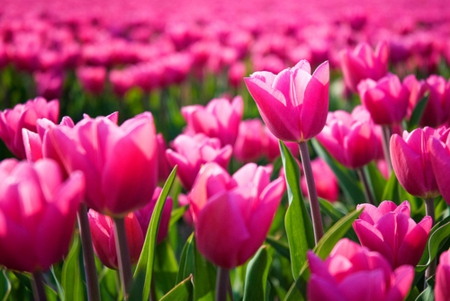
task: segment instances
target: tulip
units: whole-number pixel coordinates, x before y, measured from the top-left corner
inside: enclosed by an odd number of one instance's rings
[[[417,265],[425,248],[429,233],[433,222],[431,216],[426,216],[417,224],[410,216],[410,205],[408,201],[405,201],[398,206],[390,201],[385,201],[380,204],[378,208],[370,204],[359,204],[356,209],[363,209],[363,211],[358,219],[353,223],[353,227],[362,245],[373,251],[381,253],[388,261],[394,269],[404,264],[415,266]]]
[[[190,208],[195,226],[195,234],[198,250],[209,260],[220,267],[230,269],[243,264],[256,252],[263,242],[266,236],[285,189],[284,179],[279,178],[270,183],[270,168],[260,167],[253,163],[246,164],[231,176],[221,167],[215,163],[207,163],[202,167],[191,192],[188,196],[190,203]]]
[[[315,181],[318,196],[331,202],[337,201],[339,196],[339,188],[337,179],[335,175],[331,169],[325,161],[319,157],[311,161],[311,165]],[[308,195],[307,189],[306,180],[305,176],[303,175],[300,182],[302,191],[305,195]]]
[[[174,150],[166,149],[166,157],[169,163],[172,167],[176,165],[178,166],[178,176],[184,188],[190,190],[199,171],[202,165],[208,162],[215,162],[226,169],[232,154],[232,147],[229,145],[222,147],[219,139],[215,138],[210,138],[201,133],[191,136],[181,134],[173,141],[172,146]]]
[[[105,68],[100,66],[92,67],[88,66],[84,66],[77,69],[76,73],[81,85],[83,89],[89,92],[94,94],[98,94],[102,92],[105,83],[107,72]]]
[[[341,53],[341,66],[346,86],[353,92],[357,92],[357,87],[361,80],[370,79],[376,81],[380,79],[388,73],[388,66],[389,50],[387,42],[380,42],[373,53],[372,48],[366,43],[359,43],[354,50],[343,50]]]
[[[84,171],[86,179],[86,205],[99,213],[119,218],[146,205],[151,199],[157,183],[158,167],[157,161],[158,151],[154,122],[151,113],[145,112],[126,121],[119,127],[107,117],[100,117],[93,119],[86,117],[73,127],[61,126],[50,128],[47,134],[49,143],[55,150],[68,173],[78,170]]]
[[[49,159],[43,159],[36,163],[20,162],[14,159],[8,159],[0,162],[0,246],[0,263],[9,269],[33,273],[46,270],[53,264],[61,260],[67,255],[75,225],[77,210],[83,197],[85,184],[83,173],[76,171],[67,180],[63,182],[63,174],[57,163]]]
[[[377,81],[370,79],[363,80],[358,85],[358,90],[363,105],[370,113],[374,122],[381,125],[390,125],[401,122],[406,115],[408,104],[408,93],[406,88],[402,84],[397,76],[392,74],[389,74]]]
[[[377,158],[378,152],[378,148],[373,146],[378,144],[377,136],[374,131],[374,125],[372,120],[368,111],[360,106],[354,108],[351,114],[344,111],[339,110],[328,114],[327,122],[322,132],[317,137],[318,140],[333,157],[341,164],[348,168],[355,169],[360,168]]]
[[[435,301],[443,301],[450,300],[450,289],[449,285],[450,277],[450,251],[444,251],[440,256],[439,265],[438,263],[436,274],[436,283],[434,289]]]
[[[59,69],[52,69],[44,71],[36,71],[33,75],[36,86],[36,93],[47,99],[60,98],[62,94],[63,90],[64,78],[64,73]]]
[[[245,120],[240,124],[239,131],[233,150],[234,155],[239,161],[244,162],[253,162],[258,160],[262,158],[264,154],[264,146],[267,145],[266,139],[268,139],[265,134],[265,127],[260,119],[254,119],[252,120]],[[279,149],[278,140],[275,145]],[[297,144],[295,147],[298,149]]]
[[[56,99],[48,102],[43,97],[38,97],[23,104],[18,104],[12,109],[7,109],[0,112],[0,137],[9,149],[17,158],[22,159],[26,158],[25,150],[23,140],[22,129],[26,129],[36,133],[36,122],[38,118],[47,118],[56,124],[59,113],[59,103]]]
[[[276,158],[280,156],[280,150],[279,141],[265,125],[264,127],[264,133],[267,138],[262,141],[265,142],[263,141],[267,142],[263,145],[264,150],[263,151],[267,159],[271,162],[273,162]],[[299,155],[299,148],[298,143],[294,142],[285,142],[286,147],[288,148],[294,157],[298,157]]]
[[[450,177],[448,177],[448,171],[450,167],[450,143],[449,139],[448,130],[446,130],[440,138],[432,137],[429,142],[430,158],[434,174],[439,191],[445,201],[450,205]]]
[[[432,75],[426,79],[424,83],[425,89],[429,90],[429,95],[427,104],[424,110],[420,121],[420,125],[424,126],[425,125],[432,127],[437,127],[442,125],[448,121],[450,116],[450,80],[446,80],[443,76]]]
[[[198,105],[183,107],[181,110],[183,116],[187,122],[188,132],[198,133],[202,133],[211,138],[218,138],[223,146],[228,144],[233,146],[238,134],[239,126],[243,112],[243,102],[242,97],[236,96],[231,102],[224,98],[219,98],[211,100],[206,107]]]
[[[432,165],[430,155],[431,157],[428,141],[433,137],[442,139],[449,134],[447,130],[445,134],[440,131],[427,127],[423,128],[425,129],[418,128],[409,133],[405,131],[403,134],[403,138],[396,134],[391,137],[390,148],[390,152],[392,160],[392,166],[399,182],[406,191],[411,194],[425,199],[430,198],[434,198],[440,195]]]
[[[311,76],[310,64],[306,60],[302,60],[293,67],[285,69],[276,75],[270,72],[264,71],[254,73],[244,79],[248,89],[255,101],[262,118],[272,133],[280,140],[297,142],[306,141],[314,137],[321,132],[325,124],[328,111],[328,106],[329,66],[328,62],[322,63]]]
[[[383,256],[379,253],[370,251],[366,248],[361,246],[356,243],[344,238],[337,243],[325,261],[323,261],[316,255],[312,251],[308,251],[308,260],[311,271],[311,276],[308,282],[307,289],[308,300],[313,301],[320,301],[324,300],[335,301],[357,301],[361,300],[372,301],[384,300],[387,301],[400,301],[404,300],[410,289],[414,276],[414,269],[412,266],[404,265],[393,270]]]
[[[408,92],[409,96],[407,114],[408,118],[410,118],[415,108],[424,96],[427,90],[427,89],[423,80],[418,81],[414,74],[411,74],[403,79],[403,85],[406,89]],[[419,122],[420,126],[425,126],[424,122]]]

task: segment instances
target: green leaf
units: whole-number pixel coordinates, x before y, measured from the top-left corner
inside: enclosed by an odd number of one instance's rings
[[[368,182],[371,187],[372,191],[373,191],[376,203],[378,204],[383,201],[384,201],[383,196],[385,186],[386,188],[387,181],[381,173],[379,169],[376,165],[375,162],[372,162],[366,166],[365,167],[368,177]]]
[[[106,301],[108,300],[112,301],[119,300],[120,288],[120,284],[118,276],[117,271],[104,267],[99,276],[99,287],[102,301]]]
[[[4,301],[8,300],[9,295],[11,291],[12,286],[10,281],[6,274],[6,270],[2,269],[1,268],[0,279],[0,297],[2,301]]]
[[[267,279],[272,259],[268,252],[267,247],[263,246],[258,251],[255,255],[249,262],[247,267],[245,281],[244,294],[243,301],[261,301],[266,300]]]
[[[161,214],[166,200],[173,182],[176,176],[177,166],[175,166],[164,185],[160,195],[154,208],[146,235],[143,247],[133,276],[134,280],[133,286],[130,293],[129,300],[148,300],[150,293],[151,282],[153,270],[155,251],[156,242],[159,224],[161,218]]]
[[[81,268],[80,265],[80,259],[81,247],[78,235],[75,235],[73,239],[72,245],[68,254],[64,261],[62,269],[61,284],[64,294],[62,297],[62,300],[77,300],[80,298],[86,299],[86,293],[84,287]],[[84,298],[81,296],[85,296]]]
[[[314,149],[319,156],[324,160],[325,160],[330,167],[332,169],[338,180],[340,188],[342,188],[346,198],[350,201],[355,205],[365,201],[365,197],[362,188],[359,184],[357,178],[352,175],[351,171],[347,169],[335,161],[328,153],[320,144],[316,139],[312,139],[311,142]]]
[[[399,184],[396,175],[392,171],[392,173],[385,187],[382,198],[384,200],[389,200],[399,205],[402,201],[398,192],[399,188]]]
[[[329,217],[331,218],[333,222],[336,222],[345,216],[345,213],[342,212],[336,209],[331,203],[326,200],[319,198],[319,203],[321,210],[322,211]]]
[[[181,255],[179,264],[179,268],[176,282],[178,283],[182,281],[182,279],[186,279],[188,276],[194,272],[194,261],[195,259],[193,239],[193,234],[191,234],[187,240],[183,248]]]
[[[176,286],[160,299],[160,301],[187,301],[191,300],[193,288],[192,283],[192,275],[189,276],[189,277],[182,281],[178,284]]]
[[[213,265],[202,256],[199,252],[196,247],[195,240],[193,240],[194,260],[194,273],[193,277],[194,283],[194,301],[214,301],[216,278],[216,270]]]
[[[418,301],[433,301],[435,300],[434,296],[434,288],[433,290],[435,283],[435,276],[431,277],[426,281],[427,286],[418,296],[415,300]]]
[[[172,210],[169,226],[170,227],[176,223],[183,215],[186,211],[188,207],[187,206],[183,206],[183,207],[176,208]]]
[[[289,204],[285,218],[285,227],[289,245],[291,260],[291,267],[294,278],[298,276],[302,266],[306,261],[307,249],[314,247],[314,237],[312,224],[305,205],[302,198],[302,194],[300,188],[300,173],[298,164],[288,149],[282,141],[280,141],[280,147],[287,185],[287,189]]]
[[[360,214],[362,210],[357,210],[359,211],[354,211],[348,214],[332,226],[324,235],[313,250],[320,258],[324,259],[328,256],[335,245],[348,231],[351,227],[353,222]],[[295,281],[288,292],[284,300],[287,301],[297,301],[306,300],[306,289],[307,281],[309,277],[309,271],[307,262],[305,262],[301,269],[299,277]]]
[[[439,250],[443,244],[447,241],[450,236],[450,216],[449,216],[437,224],[431,229],[426,247],[419,263],[416,267],[416,272],[420,272],[426,269],[430,263],[434,260],[437,255]]]
[[[429,93],[426,94],[417,104],[414,109],[411,115],[410,119],[408,123],[407,128],[409,132],[413,130],[418,127],[419,123],[424,111],[429,99]]]
[[[156,288],[162,291],[164,294],[173,288],[173,286],[177,283],[176,280],[178,269],[178,264],[173,251],[167,239],[156,246],[156,259],[154,265],[154,278],[159,280],[156,283]]]
[[[266,242],[272,246],[278,253],[284,257],[289,260],[290,259],[290,255],[289,246],[285,243],[280,241],[274,237],[270,236],[267,236],[266,238]]]

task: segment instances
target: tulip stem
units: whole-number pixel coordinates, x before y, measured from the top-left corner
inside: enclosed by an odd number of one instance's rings
[[[230,284],[230,279],[229,270],[221,267],[217,267],[216,292],[216,296],[215,301],[227,301],[227,296],[228,288]]]
[[[132,284],[132,275],[131,262],[128,245],[126,237],[125,221],[123,217],[115,218],[114,219],[115,244],[118,260],[119,270],[122,289],[124,300],[128,300],[129,294]]]
[[[392,171],[392,163],[390,155],[390,140],[392,133],[392,131],[389,125],[383,125],[382,128],[382,139],[383,151],[385,159],[387,164],[388,170],[388,174],[391,175]]]
[[[376,205],[372,192],[370,188],[368,180],[365,172],[363,168],[360,168],[356,169],[358,176],[363,185],[364,188],[364,192],[366,200],[369,204]]]
[[[310,203],[311,213],[314,232],[315,242],[316,246],[318,242],[322,237],[324,233],[323,230],[322,220],[318,198],[310,160],[308,145],[308,141],[299,142],[299,146],[302,165],[306,180],[307,185],[307,189]]]
[[[426,215],[430,216],[432,218],[433,224],[434,226],[435,220],[435,213],[434,202],[434,198],[425,198],[425,207]],[[436,270],[437,263],[435,257],[430,263],[425,272],[425,286],[426,284],[426,280],[428,279],[435,274]]]
[[[94,255],[92,240],[87,213],[87,208],[85,204],[81,203],[77,214],[78,224],[82,247],[83,253],[83,257],[88,297],[88,301],[97,301],[101,300],[100,295],[97,272]]]
[[[33,273],[33,275],[32,286],[34,298],[35,301],[46,301],[47,299],[45,291],[44,283],[42,274],[39,270]]]

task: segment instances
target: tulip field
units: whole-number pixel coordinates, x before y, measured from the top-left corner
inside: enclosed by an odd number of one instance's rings
[[[0,300],[70,301],[74,300],[249,301],[273,300],[348,301],[450,301],[450,5],[440,0],[357,1],[353,0],[281,1],[263,0],[229,1],[21,0],[1,0],[0,15]]]

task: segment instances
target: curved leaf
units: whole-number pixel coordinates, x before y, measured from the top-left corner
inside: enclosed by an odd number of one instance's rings
[[[249,262],[247,267],[245,281],[244,294],[243,301],[261,301],[266,300],[266,295],[267,279],[272,259],[268,251],[266,246],[262,246],[255,255]]]
[[[192,295],[193,286],[192,285],[192,275],[191,275],[185,279],[178,284],[176,286],[160,299],[160,301],[186,301],[190,300],[190,296]]]
[[[62,296],[62,300],[77,300],[83,296],[85,296],[84,284],[80,264],[80,259],[81,247],[79,239],[77,235],[75,235],[69,253],[65,259],[63,265],[62,269],[61,282],[62,289],[64,290],[64,296]]]

